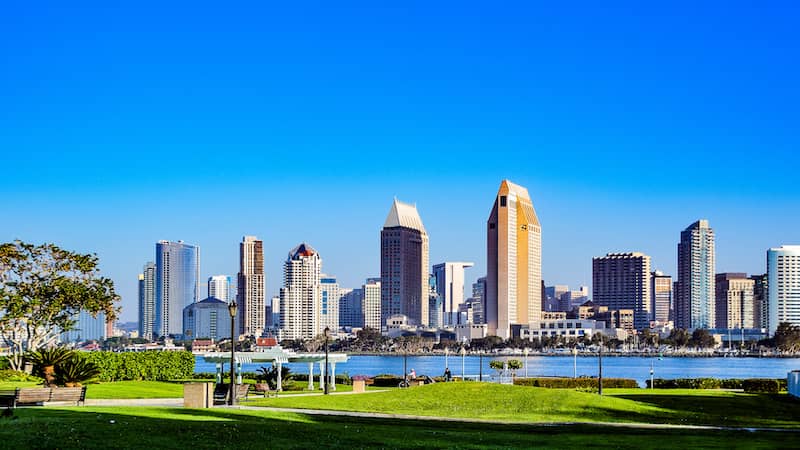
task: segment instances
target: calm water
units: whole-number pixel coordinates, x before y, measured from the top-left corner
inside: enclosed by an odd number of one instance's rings
[[[666,357],[662,359],[647,357],[603,357],[603,374],[607,377],[635,378],[642,386],[649,377],[651,362],[653,366],[655,377],[668,379],[704,377],[727,378],[785,378],[790,370],[800,370],[800,358],[704,358],[700,357],[692,358]],[[351,356],[348,362],[336,365],[336,373],[354,375],[403,374],[403,356]],[[573,356],[529,356],[527,360],[527,375],[532,376],[573,376]],[[418,375],[440,376],[445,370],[445,356],[411,356],[407,358],[408,370],[414,369]],[[598,359],[594,357],[577,357],[577,375],[596,376],[598,372]],[[478,356],[465,356],[463,360],[464,374],[478,376],[480,364]],[[462,373],[462,357],[450,355],[447,362],[453,375],[459,377]],[[215,372],[215,365],[197,357],[195,372]],[[503,357],[483,357],[483,373],[485,377],[496,372],[489,367],[489,361]],[[288,364],[292,372],[308,374],[308,364]],[[265,363],[244,364],[243,370],[247,372],[255,372]],[[525,376],[525,368],[516,373],[521,376]],[[510,358],[525,360],[524,356],[515,356]],[[315,365],[315,374],[319,374],[319,366]]]

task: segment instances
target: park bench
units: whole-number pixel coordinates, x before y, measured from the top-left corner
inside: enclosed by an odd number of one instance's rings
[[[271,389],[267,383],[256,383],[254,386],[254,392],[263,394],[264,398],[273,397],[277,397],[277,391]]]
[[[229,400],[230,386],[229,384],[223,384],[216,384],[214,391],[214,404],[227,404]],[[236,400],[240,400],[246,398],[250,385],[248,384],[236,384]]]
[[[82,387],[61,387],[45,388],[41,387],[17,388],[12,391],[8,391],[0,392],[0,402],[11,408],[15,408],[19,405],[39,405],[48,402],[74,402],[78,405],[83,405],[85,398],[86,386]]]

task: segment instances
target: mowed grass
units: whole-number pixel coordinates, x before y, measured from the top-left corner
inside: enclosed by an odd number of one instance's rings
[[[552,389],[502,385],[486,383],[438,383],[432,385],[380,393],[340,396],[286,397],[274,399],[259,399],[247,404],[277,407],[336,410],[460,418],[491,419],[518,422],[622,422],[706,425],[738,427],[767,427],[800,428],[800,402],[785,394],[767,395],[695,390],[679,391],[662,390],[656,393],[646,390],[619,390],[603,396],[566,389]]]
[[[148,381],[120,381],[103,383],[87,384],[86,399],[128,399],[177,398],[183,397],[183,384],[166,382]],[[18,387],[40,387],[42,386],[34,382],[0,382],[0,390],[12,390]]]
[[[323,448],[340,449],[363,448],[624,448],[797,448],[800,444],[797,434],[782,432],[753,432],[689,430],[638,430],[591,426],[552,427],[526,424],[489,426],[481,423],[459,423],[430,421],[321,416],[262,411],[215,409],[200,410],[176,408],[128,407],[104,408],[98,407],[72,408],[24,408],[15,410],[15,418],[0,418],[0,448],[27,448],[98,449],[114,448],[149,449],[204,449]]]

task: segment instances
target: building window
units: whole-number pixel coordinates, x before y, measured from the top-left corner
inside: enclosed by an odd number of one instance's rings
[[[506,207],[507,205],[507,196],[501,196],[500,199],[500,206],[502,207]]]

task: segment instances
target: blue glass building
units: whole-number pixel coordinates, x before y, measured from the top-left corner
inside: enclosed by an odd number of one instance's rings
[[[196,302],[198,298],[199,264],[199,247],[187,244],[182,241],[175,242],[165,241],[159,241],[156,245],[156,292],[154,334],[161,336],[171,336],[180,337],[183,333],[183,312],[184,308]]]

